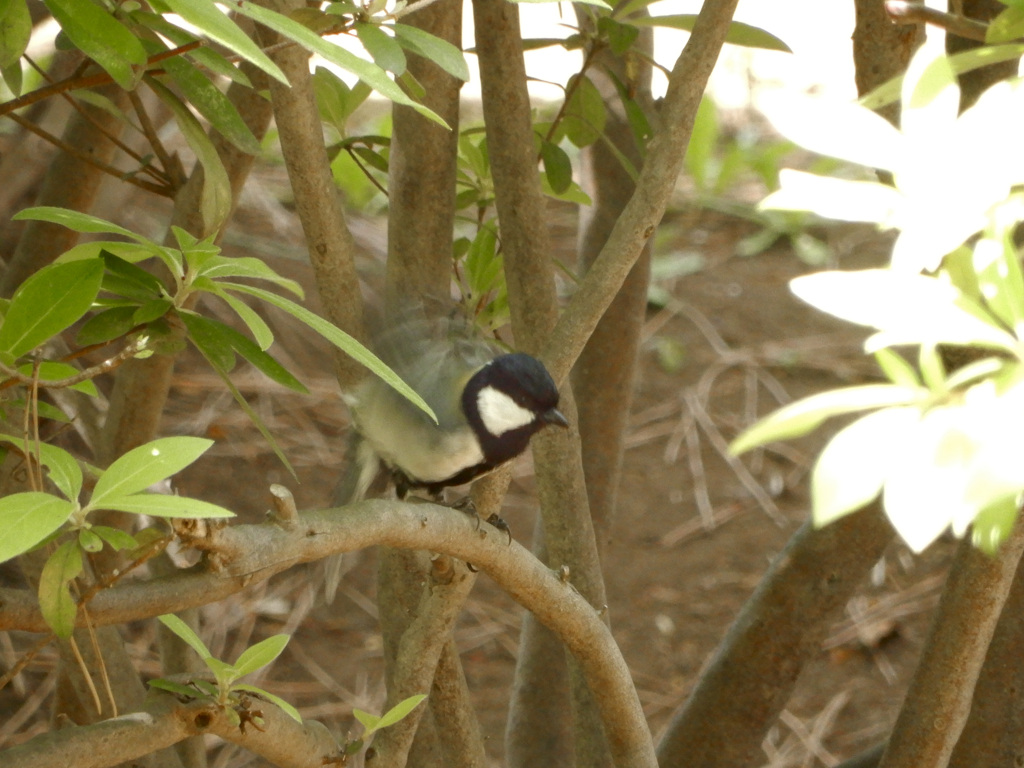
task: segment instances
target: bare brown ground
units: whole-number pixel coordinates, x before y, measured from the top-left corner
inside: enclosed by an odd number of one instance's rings
[[[821,437],[751,457],[739,468],[723,458],[723,445],[742,426],[780,401],[873,375],[858,352],[858,335],[799,304],[787,291],[787,279],[808,269],[781,246],[751,259],[733,256],[736,241],[753,230],[748,223],[706,212],[671,216],[659,249],[663,254],[692,249],[704,258],[703,268],[666,286],[674,299],[666,308],[650,312],[617,516],[604,559],[612,625],[656,735],[693,687],[706,660],[780,548],[807,514],[805,477]],[[833,629],[765,745],[765,766],[829,766],[879,740],[895,716],[941,582],[950,544],[942,542],[916,561],[895,545]],[[280,343],[272,351],[312,389],[309,397],[286,392],[246,369],[238,372],[240,386],[276,435],[300,475],[297,486],[212,375],[191,355],[178,367],[165,432],[206,435],[219,441],[206,460],[180,480],[180,492],[223,504],[256,521],[270,505],[267,486],[278,481],[292,486],[301,509],[325,506],[343,460],[345,416],[321,340],[277,313],[271,319]],[[206,611],[206,633],[214,653],[231,659],[252,641],[280,631],[294,631],[293,641],[262,684],[341,734],[357,731],[351,708],[379,711],[383,698],[380,644],[375,615],[374,553],[355,554],[333,607],[317,605],[305,571],[288,574]],[[520,609],[482,577],[457,628],[457,639],[494,765],[500,765],[505,714],[515,657]],[[294,222],[280,209],[256,199],[243,210],[227,237],[227,253],[267,257],[276,269],[311,286]],[[18,741],[47,728],[47,698],[53,686],[53,656],[45,652],[0,695],[0,741]],[[827,233],[844,267],[869,264],[883,253],[877,238],[858,229],[835,229]],[[505,516],[520,542],[529,538],[534,512],[528,459],[519,465]],[[151,627],[129,627],[132,649],[146,674],[157,674]],[[358,236],[370,257],[381,248],[380,223],[356,221]],[[6,668],[32,638],[0,634],[0,661]],[[246,755],[213,744],[216,766],[261,765]],[[678,370],[667,370],[655,350],[667,344],[682,358]],[[575,221],[560,213],[556,233],[572,242]]]

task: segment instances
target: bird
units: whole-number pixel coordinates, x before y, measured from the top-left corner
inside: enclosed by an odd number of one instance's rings
[[[377,353],[431,408],[437,417],[437,422],[378,377],[368,377],[345,397],[354,422],[350,435],[348,468],[335,497],[339,505],[361,499],[382,468],[390,475],[400,500],[413,490],[423,490],[436,501],[445,488],[467,484],[524,453],[533,434],[550,425],[568,427],[568,421],[558,408],[559,394],[551,375],[537,358],[520,352],[504,352],[491,342],[468,334],[462,325],[450,321],[427,323],[419,319],[401,322],[377,339]]]

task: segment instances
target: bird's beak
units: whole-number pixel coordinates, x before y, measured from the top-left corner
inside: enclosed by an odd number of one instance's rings
[[[569,424],[565,416],[556,408],[552,408],[540,415],[541,421],[547,424],[555,425],[567,428]]]

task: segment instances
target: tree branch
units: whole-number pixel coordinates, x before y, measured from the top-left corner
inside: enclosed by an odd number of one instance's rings
[[[607,242],[591,268],[581,281],[578,289],[545,344],[543,358],[556,381],[563,382],[604,312],[611,303],[647,241],[654,233],[675,188],[691,133],[696,111],[735,11],[737,0],[706,0],[695,23],[691,36],[672,70],[655,135],[648,147],[646,159],[637,182],[637,188],[615,225]]]
[[[258,727],[250,721],[243,729],[231,722],[222,710],[207,700],[195,700],[181,704],[174,694],[153,691],[141,710],[86,726],[70,727],[45,733],[0,753],[0,760],[6,768],[50,768],[55,765],[71,768],[103,768],[133,761],[193,736],[212,734],[243,747],[282,768],[319,768],[331,764],[342,764],[340,747],[325,727],[317,721],[297,722],[272,703],[247,695],[247,709],[242,710],[242,715],[258,715],[263,722]]]
[[[509,544],[506,533],[482,522],[478,531],[466,514],[438,505],[369,500],[339,508],[302,514],[293,531],[271,523],[214,528],[185,542],[210,553],[200,565],[167,577],[131,584],[122,584],[96,596],[89,606],[94,625],[121,623],[211,603],[300,563],[375,545],[437,551],[473,563],[560,637],[580,662],[591,688],[608,693],[600,698],[601,714],[617,766],[623,768],[656,766],[649,731],[627,667],[612,636],[599,615],[577,591],[515,541]],[[0,629],[47,632],[35,596],[25,590],[5,589],[0,590]]]

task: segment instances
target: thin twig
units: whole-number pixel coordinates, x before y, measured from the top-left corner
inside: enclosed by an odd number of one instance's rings
[[[885,9],[890,18],[897,24],[927,24],[941,28],[959,37],[985,43],[988,24],[960,15],[943,12],[920,3],[903,0],[886,0]]]
[[[142,336],[127,345],[118,353],[102,363],[89,367],[74,375],[66,378],[50,381],[40,382],[45,389],[59,389],[71,387],[98,376],[109,372],[135,356],[144,350],[148,342],[148,337]],[[29,386],[35,385],[38,381],[38,377],[25,375],[19,371],[0,362],[0,372],[9,378],[5,381],[0,383],[0,388],[10,387],[13,382]]]

